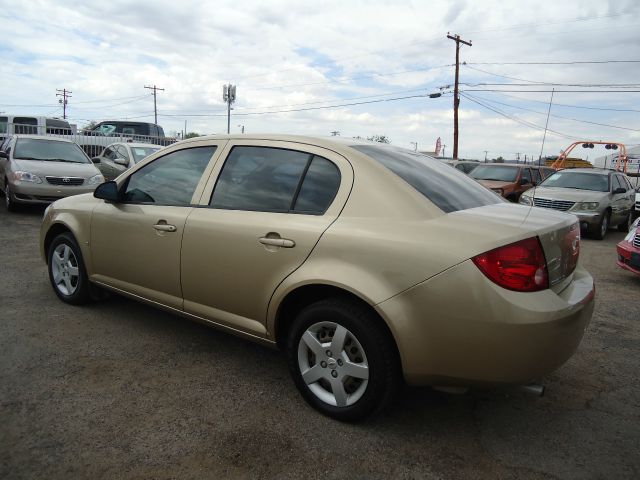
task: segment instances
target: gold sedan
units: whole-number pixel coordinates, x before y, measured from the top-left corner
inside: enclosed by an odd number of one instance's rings
[[[461,386],[529,383],[559,367],[575,352],[591,317],[594,303],[594,280],[579,264],[580,231],[574,215],[508,203],[455,169],[423,155],[385,145],[349,139],[266,135],[200,137],[169,146],[90,194],[59,200],[47,208],[41,231],[41,249],[55,293],[64,301],[76,305],[98,295],[101,289],[113,291],[285,351],[294,381],[304,398],[319,411],[341,420],[358,420],[388,405],[404,380],[412,385]]]

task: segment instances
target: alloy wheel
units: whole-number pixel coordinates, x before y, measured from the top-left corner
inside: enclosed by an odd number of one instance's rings
[[[363,395],[367,388],[369,376],[369,364],[364,349],[354,334],[343,326],[333,322],[320,322],[312,325],[304,332],[299,341],[297,358],[299,370],[303,380],[309,389],[318,399],[332,406],[343,407],[355,404]]]
[[[68,296],[73,295],[78,287],[80,276],[78,261],[71,247],[64,243],[62,243],[55,248],[52,256],[51,269],[55,288],[64,295]]]

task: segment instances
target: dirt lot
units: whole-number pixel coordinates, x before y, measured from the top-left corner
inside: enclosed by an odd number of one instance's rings
[[[406,389],[392,410],[360,425],[341,424],[319,415],[302,401],[290,380],[282,354],[119,297],[80,308],[65,305],[54,296],[38,253],[37,238],[42,208],[9,215],[0,205],[0,478],[318,478],[327,479],[423,478],[640,478],[640,278],[615,267],[615,245],[624,235],[611,231],[606,241],[584,240],[582,260],[597,282],[597,312],[576,355],[558,371],[542,380],[548,389],[543,399],[513,390],[497,390],[453,396],[422,389]]]

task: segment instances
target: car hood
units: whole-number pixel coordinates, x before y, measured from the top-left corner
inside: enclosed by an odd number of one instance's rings
[[[601,201],[608,196],[608,192],[602,192],[565,188],[540,186],[526,192],[527,195],[542,198],[556,200],[564,200],[576,202],[597,202]]]
[[[47,176],[63,176],[89,178],[100,173],[96,167],[91,163],[84,164],[50,161],[28,160],[13,160],[19,170],[26,171],[42,177]]]
[[[494,180],[486,180],[478,179],[476,180],[484,186],[490,189],[500,189],[504,188],[508,186],[512,186],[514,182],[510,182]]]

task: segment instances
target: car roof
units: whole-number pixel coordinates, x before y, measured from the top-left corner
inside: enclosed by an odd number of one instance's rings
[[[151,147],[160,149],[163,146],[154,144],[138,142],[139,143],[133,142],[115,142],[107,146],[107,148],[114,145],[123,145],[131,147],[142,147],[146,148]]]
[[[67,143],[75,143],[71,140],[66,138],[64,138],[53,136],[34,135],[20,134],[14,134],[11,136],[17,139],[24,138],[25,138],[41,140],[46,140],[57,141]]]
[[[613,170],[608,169],[592,168],[569,168],[561,170],[564,172],[587,173],[601,175],[608,175],[612,173],[617,173]],[[616,172],[618,173],[622,173],[624,172]]]

